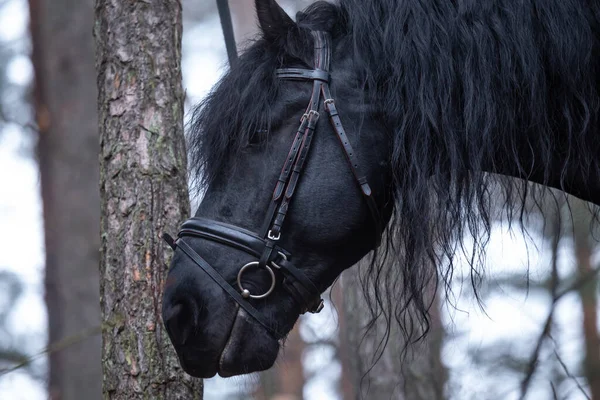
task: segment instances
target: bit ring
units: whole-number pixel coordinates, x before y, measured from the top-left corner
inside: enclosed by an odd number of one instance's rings
[[[272,279],[272,283],[269,289],[264,294],[258,295],[252,295],[248,290],[243,288],[241,281],[242,276],[245,271],[250,268],[259,266],[259,261],[253,261],[243,266],[240,270],[237,277],[237,283],[238,287],[241,291],[242,297],[247,298],[257,299],[261,299],[265,298],[270,295],[273,291],[275,287],[276,283],[276,278],[272,268],[267,265],[264,267],[269,273]]]

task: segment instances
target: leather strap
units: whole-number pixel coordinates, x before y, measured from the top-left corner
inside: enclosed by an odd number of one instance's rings
[[[245,252],[257,258],[262,254],[265,246],[265,241],[254,233],[222,223],[206,219],[195,218],[191,218],[183,223],[178,236],[190,236],[199,237],[229,246]]]
[[[353,175],[359,186],[364,199],[365,199],[375,225],[376,231],[376,247],[379,247],[383,231],[381,219],[378,208],[373,196],[372,190],[364,173],[358,162],[356,155],[348,138],[338,113],[334,100],[331,95],[330,90],[328,85],[323,85],[324,106],[329,115],[332,126],[339,140]]]
[[[310,117],[308,126],[303,126],[307,119],[306,115],[311,113],[318,115],[319,105],[318,103],[322,93],[324,100],[324,107],[327,112],[334,131],[339,140],[353,175],[367,204],[376,229],[375,247],[379,247],[383,231],[383,224],[369,183],[358,162],[356,154],[348,138],[342,123],[329,87],[330,74],[329,73],[330,53],[329,37],[325,32],[312,32],[315,42],[315,70],[295,68],[277,69],[276,74],[278,78],[295,80],[300,79],[314,81],[310,103],[298,133],[295,138],[284,168],[275,188],[273,199],[263,226],[264,233],[270,231],[279,235],[300,175],[307,157],[315,127],[311,125]],[[302,145],[299,155],[297,146],[301,129],[307,129],[302,138]],[[291,175],[289,173],[289,168],[293,158],[289,156],[298,157],[294,165]],[[282,189],[285,184],[285,198],[281,201]]]
[[[309,122],[308,114],[304,114],[301,120],[300,126],[293,141],[289,152],[275,187],[270,205],[265,217],[261,230],[261,236],[264,238],[268,237],[272,222],[277,210],[281,203],[283,193],[291,173],[293,164],[296,159],[301,147],[302,142]]]
[[[305,132],[309,122],[309,118],[306,113],[302,118],[301,123],[284,164],[273,194],[273,200],[278,200],[280,199],[290,175],[295,158],[296,159],[302,143]]]
[[[299,177],[303,169],[304,163],[309,152],[314,132],[319,115],[316,111],[311,110],[309,113],[308,122],[300,149],[290,175],[289,175],[284,198],[281,202],[276,214],[270,230],[275,235],[279,235],[293,195],[299,179]]]
[[[358,163],[357,158],[344,129],[329,88],[331,47],[329,34],[319,31],[313,31],[314,45],[314,69],[288,68],[276,69],[276,76],[281,79],[296,80],[308,80],[314,82],[310,101],[297,131],[278,179],[259,235],[236,226],[196,217],[191,218],[182,225],[177,242],[166,233],[162,236],[173,249],[178,247],[199,266],[245,310],[276,338],[282,337],[264,321],[262,315],[245,299],[207,262],[200,256],[183,240],[182,236],[193,236],[203,238],[241,250],[259,259],[259,264],[266,265],[272,262],[284,276],[283,283],[284,287],[300,305],[303,311],[318,312],[323,308],[323,302],[319,290],[309,278],[289,261],[290,254],[276,245],[290,204],[298,184],[308,156],[319,115],[320,99],[324,98],[324,107],[348,161],[353,175],[369,208],[377,231],[376,246],[380,243],[383,228],[378,209],[366,177]],[[285,256],[279,257],[279,252]]]
[[[311,146],[313,136],[319,117],[318,109],[320,105],[319,101],[324,87],[328,85],[330,77],[329,72],[330,57],[329,34],[319,31],[313,31],[314,45],[314,58],[315,70],[309,70],[294,68],[280,69],[275,72],[281,78],[313,80],[313,88],[310,101],[297,134],[287,158],[274,192],[272,203],[267,213],[263,227],[271,225],[268,229],[263,228],[263,232],[279,238],[286,215]],[[301,146],[297,148],[300,132],[303,130]],[[281,191],[285,184],[285,196],[281,200]],[[290,170],[291,161],[294,167]]]
[[[283,68],[276,70],[276,74],[277,78],[291,80],[306,80],[315,81],[330,82],[330,75],[328,72],[321,70],[312,70],[296,68]]]
[[[277,339],[284,337],[268,325],[269,324],[264,321],[262,315],[231,286],[221,275],[214,270],[210,264],[199,255],[181,238],[173,243],[180,249],[196,264],[208,275],[247,312],[252,316],[269,332]],[[169,239],[164,239],[168,242],[174,240],[166,233],[162,236],[171,238]]]
[[[293,287],[300,295],[302,301],[301,303],[306,311],[315,312],[314,310],[322,301],[319,290],[313,283],[303,272],[298,269],[290,262],[286,260],[283,260],[277,264],[281,269],[282,273],[286,276],[286,279],[292,278],[290,282],[285,282],[284,284],[293,284],[294,280],[300,284],[300,288]]]

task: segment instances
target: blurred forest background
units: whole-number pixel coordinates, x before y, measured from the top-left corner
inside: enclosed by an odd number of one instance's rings
[[[600,266],[599,229],[590,230],[591,215],[588,204],[552,191],[539,210],[532,206],[523,221],[529,233],[524,238],[518,221],[509,221],[500,214],[493,227],[481,290],[483,308],[474,299],[467,263],[454,276],[452,297],[439,292],[432,315],[432,330],[424,341],[411,346],[404,363],[398,357],[404,345],[401,333],[393,330],[384,352],[381,347],[385,320],[380,322],[364,336],[367,314],[358,283],[365,269],[360,265],[345,273],[328,294],[326,308],[321,314],[303,317],[291,335],[277,365],[269,371],[242,378],[205,380],[204,399],[355,399],[360,395],[370,399],[593,399],[600,400],[600,353],[597,272]],[[81,0],[77,8],[53,7],[52,21],[67,21],[75,15],[82,17],[72,24],[42,24],[48,10],[37,7],[36,0],[0,0],[0,399],[47,399],[55,387],[74,386],[73,390],[89,390],[86,400],[100,398],[100,341],[98,333],[97,278],[98,218],[97,193],[97,156],[94,60],[92,46],[93,1]],[[227,67],[225,46],[215,0],[182,0],[184,23],[182,63],[187,112],[206,95]],[[257,32],[252,0],[234,0],[230,2],[238,49],[242,50]],[[63,118],[76,121],[80,128],[68,133],[47,131],[42,104],[61,104]],[[61,381],[61,371],[76,368],[88,375],[80,384]],[[60,49],[79,51],[81,61],[75,66],[60,65]],[[291,15],[310,4],[311,0],[279,1]],[[71,143],[68,154],[59,153],[57,143]],[[44,80],[45,90],[35,89],[34,79]],[[199,199],[191,199],[193,209]]]

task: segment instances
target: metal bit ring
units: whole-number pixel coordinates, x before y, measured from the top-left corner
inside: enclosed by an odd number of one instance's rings
[[[275,287],[276,283],[276,278],[274,272],[271,267],[266,264],[264,268],[269,272],[272,280],[272,283],[268,291],[261,295],[252,295],[248,290],[243,288],[241,281],[242,276],[245,271],[250,268],[259,266],[259,261],[255,261],[248,263],[241,268],[238,274],[237,279],[237,283],[243,298],[261,299],[265,298],[270,295],[273,291]]]

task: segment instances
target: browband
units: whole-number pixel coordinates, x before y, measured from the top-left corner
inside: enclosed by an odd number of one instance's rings
[[[328,72],[321,70],[309,70],[297,68],[286,68],[284,69],[277,69],[276,74],[277,78],[283,79],[294,80],[307,80],[320,81],[328,83],[330,80],[330,75]]]

